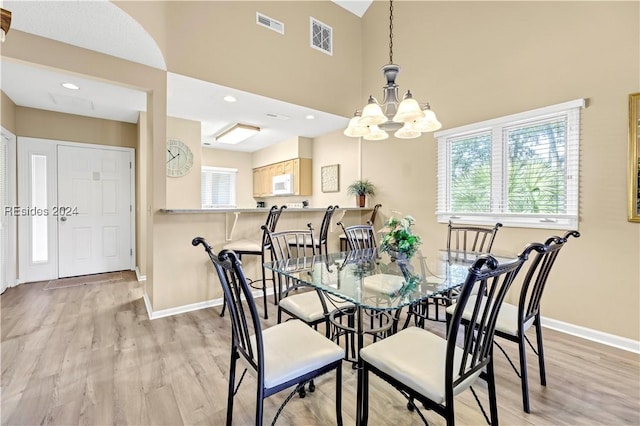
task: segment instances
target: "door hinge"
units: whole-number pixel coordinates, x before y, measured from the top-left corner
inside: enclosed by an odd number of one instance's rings
[[[134,255],[133,254],[133,251],[131,247],[130,252],[130,256]]]
[[[131,170],[132,167],[132,162],[130,160],[129,164]]]
[[[132,205],[130,205],[130,212],[132,212]]]

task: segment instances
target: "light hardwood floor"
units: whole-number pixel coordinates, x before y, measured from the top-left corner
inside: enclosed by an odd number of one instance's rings
[[[1,421],[3,425],[110,425],[221,425],[225,418],[230,333],[228,319],[218,317],[219,307],[149,321],[142,298],[142,284],[133,281],[44,290],[45,283],[26,284],[7,290],[1,297]],[[532,413],[522,412],[519,380],[502,355],[496,352],[497,387],[500,422],[507,425],[537,425],[640,424],[640,356],[545,329],[548,387],[541,387],[537,379],[538,368],[531,352],[529,365]],[[277,425],[334,425],[334,377],[331,373],[317,381],[317,390],[303,399],[296,397],[287,405]],[[417,415],[405,409],[406,401],[391,387],[372,377],[370,425],[422,425]],[[234,424],[247,425],[253,422],[255,381],[248,375],[236,397]],[[458,424],[486,424],[471,394],[468,390],[456,398],[456,417]],[[343,418],[346,425],[355,423],[355,373],[346,363],[343,375]],[[265,404],[265,423],[269,423],[287,392],[283,392],[268,399]],[[431,425],[445,424],[439,416],[423,410]],[[476,386],[480,398],[486,402],[486,386],[482,383]],[[516,346],[505,341],[503,346],[515,357]],[[268,325],[274,324],[275,308],[270,304],[271,313]],[[441,324],[436,324],[433,329],[441,333]]]

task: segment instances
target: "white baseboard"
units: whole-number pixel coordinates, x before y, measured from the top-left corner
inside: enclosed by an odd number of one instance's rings
[[[544,327],[609,346],[640,354],[640,341],[627,338],[572,324],[549,318],[542,317],[542,324]],[[153,312],[147,293],[145,292],[143,298],[148,315],[151,320],[184,313],[216,306],[221,306],[224,302],[223,298],[214,299],[157,311]],[[261,298],[261,291],[258,290],[253,293],[254,298]],[[273,295],[273,289],[267,289],[267,295]],[[138,281],[143,281],[145,278]]]
[[[141,275],[138,266],[136,266],[135,269],[136,277],[138,282],[146,281],[146,275]]]
[[[201,302],[155,311],[152,308],[146,290],[143,296],[146,309],[150,320],[171,316],[216,306],[221,306],[224,302],[224,298],[213,299]],[[253,296],[256,300],[262,297],[262,291],[257,290],[253,292]],[[273,289],[267,289],[267,295],[273,295]]]
[[[635,340],[611,334],[588,328],[564,322],[549,318],[541,317],[542,326],[564,333],[568,334],[613,347],[640,354],[640,341]]]

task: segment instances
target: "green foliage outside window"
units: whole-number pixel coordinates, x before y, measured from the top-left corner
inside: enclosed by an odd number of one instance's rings
[[[543,213],[556,214],[565,212],[566,187],[565,164],[565,132],[566,124],[563,118],[547,122],[504,129],[508,153],[506,181],[501,186],[507,189],[506,206],[500,206],[500,211],[515,213]],[[492,212],[491,203],[492,172],[491,163],[491,133],[477,134],[454,141],[451,145],[451,186],[450,191],[452,212]]]

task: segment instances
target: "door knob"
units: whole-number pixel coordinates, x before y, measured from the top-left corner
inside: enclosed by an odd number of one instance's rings
[[[61,216],[60,219],[60,221],[64,222],[67,221],[67,217],[65,216]]]

